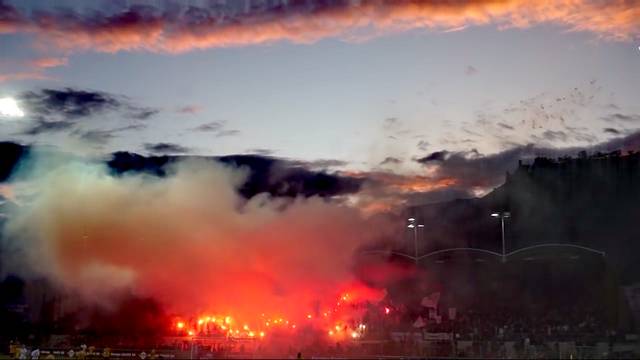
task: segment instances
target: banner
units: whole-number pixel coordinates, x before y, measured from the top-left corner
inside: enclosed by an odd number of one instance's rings
[[[448,316],[449,320],[455,320],[457,315],[457,309],[454,307],[448,309]]]
[[[430,295],[424,297],[421,302],[421,305],[428,308],[437,308],[440,298],[440,292],[437,292]]]
[[[452,339],[452,337],[450,333],[444,333],[446,332],[438,333],[430,333],[426,332],[428,333],[424,333],[424,340],[431,341],[448,341]]]

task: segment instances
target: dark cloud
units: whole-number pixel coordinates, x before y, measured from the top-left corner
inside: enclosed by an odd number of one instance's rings
[[[157,114],[160,110],[147,107],[142,107],[132,103],[125,97],[98,91],[74,89],[75,88],[65,88],[63,89],[43,89],[36,91],[28,91],[20,95],[20,98],[26,108],[28,113],[33,115],[47,118],[48,121],[54,118],[59,120],[76,121],[82,118],[87,118],[97,114],[102,114],[108,112],[115,112],[121,114],[122,116],[140,120],[146,120]]]
[[[621,132],[618,130],[614,128],[607,128],[603,129],[604,132],[610,134],[619,135]]]
[[[424,140],[420,140],[417,145],[417,148],[422,151],[426,151],[428,148],[430,144],[426,141]]]
[[[107,143],[118,136],[117,134],[122,132],[129,131],[136,131],[141,130],[146,128],[146,125],[142,124],[133,124],[126,126],[112,129],[104,130],[95,129],[87,130],[82,130],[78,129],[73,131],[72,135],[76,136],[81,139],[88,142],[103,145]]]
[[[557,131],[547,130],[542,133],[542,137],[547,140],[550,141],[559,141],[566,142],[568,138],[567,134],[563,131]]]
[[[48,116],[59,115],[66,119],[71,119],[91,116],[91,115],[109,110],[113,110],[122,106],[119,100],[112,96],[106,93],[65,88],[61,90],[51,89],[43,89],[37,92],[29,91],[22,94],[21,98],[29,112],[42,116]]]
[[[148,152],[155,154],[182,154],[191,152],[191,149],[187,147],[178,144],[161,142],[162,143],[148,143],[144,144],[144,149]]]
[[[201,111],[202,109],[200,106],[196,105],[186,105],[188,106],[184,106],[177,109],[177,112],[181,114],[195,114]]]
[[[214,122],[210,122],[208,123],[202,124],[192,129],[193,131],[210,132],[216,132],[221,131],[224,126],[224,122],[215,121]]]
[[[468,65],[465,70],[465,74],[468,76],[470,76],[474,75],[478,73],[478,71],[474,66]]]
[[[512,126],[502,122],[500,122],[496,124],[498,125],[498,126],[504,129],[511,130],[512,130],[516,129]]]
[[[448,152],[449,151],[442,150],[444,151],[440,151],[434,152],[424,157],[420,158],[416,160],[417,162],[425,164],[431,162],[438,162],[444,161],[447,156]]]
[[[387,157],[379,164],[382,165],[398,165],[402,163],[402,160],[399,159],[395,157]]]
[[[74,122],[65,120],[59,121],[49,121],[45,120],[41,117],[38,117],[29,124],[27,128],[20,132],[19,135],[38,136],[36,135],[65,131],[71,129],[75,124]]]
[[[618,121],[625,122],[640,122],[640,114],[630,114],[614,113],[603,117],[603,121],[612,122]]]
[[[308,167],[308,162],[290,160],[258,155],[231,155],[219,157],[210,157],[209,160],[220,162],[230,166],[249,170],[249,178],[238,191],[248,199],[260,193],[267,193],[271,195],[280,197],[315,196],[330,197],[355,193],[359,191],[364,179],[324,171],[316,171]],[[165,168],[177,160],[176,156],[146,156],[124,152],[114,153],[108,164],[113,171],[118,174],[130,172],[144,172],[161,176],[165,175]],[[188,158],[182,155],[181,159]]]
[[[443,150],[415,160],[420,163],[433,168],[428,180],[434,182],[446,180],[450,180],[451,184],[448,188],[470,191],[474,189],[490,188],[499,184],[503,181],[506,173],[515,169],[519,160],[532,160],[538,157],[558,158],[568,156],[576,156],[581,152],[592,153],[608,153],[619,150],[624,152],[632,150],[636,151],[640,149],[640,132],[636,132],[627,136],[615,138],[592,146],[574,147],[542,147],[532,144],[514,146],[506,150],[493,154],[482,154],[475,150],[459,152],[454,152]]]
[[[252,148],[254,149],[249,149],[245,151],[249,154],[252,154],[266,156],[272,155],[274,152],[274,150],[261,148]]]
[[[217,132],[216,137],[221,137],[236,136],[240,134],[241,133],[239,130],[235,130],[233,129],[231,130],[219,130],[221,131]]]
[[[134,111],[130,113],[130,117],[134,119],[141,120],[146,120],[154,116],[159,113],[159,109],[147,108],[142,108],[138,109],[133,109]]]
[[[400,121],[398,118],[394,117],[388,117],[390,118],[386,118],[383,123],[383,127],[386,129],[394,129],[398,126],[400,125]]]

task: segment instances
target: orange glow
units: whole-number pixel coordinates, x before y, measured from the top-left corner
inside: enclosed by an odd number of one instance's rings
[[[178,322],[176,325],[178,329],[183,329],[185,325],[184,322]]]

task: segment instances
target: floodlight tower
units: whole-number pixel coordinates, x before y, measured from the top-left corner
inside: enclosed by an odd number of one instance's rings
[[[505,219],[507,219],[511,217],[511,216],[510,212],[502,211],[504,212],[495,212],[490,215],[495,218],[499,218],[501,221],[501,230],[502,250],[502,262],[506,262],[506,254],[505,233]]]
[[[418,251],[418,247],[417,232],[418,228],[424,228],[424,224],[417,224],[415,218],[412,217],[408,219],[409,224],[407,226],[408,228],[413,229],[414,235],[414,258],[417,266],[418,262],[418,255],[419,257]]]

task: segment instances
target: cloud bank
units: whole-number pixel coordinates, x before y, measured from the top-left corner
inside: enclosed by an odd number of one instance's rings
[[[191,6],[166,5],[159,2],[155,5],[119,7],[111,11],[68,9],[61,11],[38,9],[29,12],[21,10],[8,1],[4,0],[0,2],[0,33],[27,33],[36,35],[41,47],[51,46],[66,51],[92,50],[101,52],[144,51],[178,53],[198,49],[261,44],[284,40],[296,43],[307,43],[326,38],[364,39],[390,33],[418,29],[446,31],[463,29],[470,26],[494,25],[500,28],[523,28],[544,24],[558,25],[567,30],[592,32],[601,38],[628,42],[640,34],[640,7],[638,1],[550,0],[471,0],[448,2],[428,0],[362,0],[358,1],[336,0],[291,1],[269,8],[265,6],[249,9],[237,9],[229,5]]]

